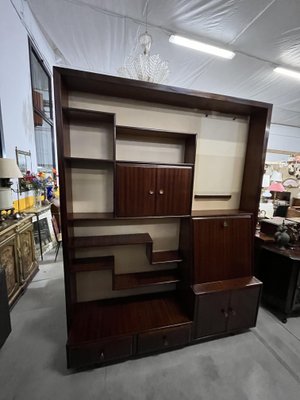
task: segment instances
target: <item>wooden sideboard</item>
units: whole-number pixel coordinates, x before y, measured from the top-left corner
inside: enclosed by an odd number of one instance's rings
[[[35,248],[33,236],[33,231],[32,216],[28,215],[20,220],[9,220],[4,222],[0,227],[0,264],[5,270],[9,305],[12,306],[18,297],[18,296],[22,294],[27,286],[38,270],[38,264],[35,255]]]

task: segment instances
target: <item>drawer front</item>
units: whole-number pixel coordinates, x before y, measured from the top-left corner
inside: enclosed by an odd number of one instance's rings
[[[165,349],[172,347],[181,346],[185,345],[190,342],[191,330],[191,325],[180,326],[180,327],[164,329],[160,329],[152,332],[141,334],[138,337],[138,353],[141,354],[153,352],[160,350]]]
[[[67,346],[68,366],[70,368],[74,368],[83,367],[95,364],[99,364],[108,362],[128,357],[132,355],[133,340],[132,336],[128,336],[117,339],[102,341],[98,343],[90,344],[79,346]]]

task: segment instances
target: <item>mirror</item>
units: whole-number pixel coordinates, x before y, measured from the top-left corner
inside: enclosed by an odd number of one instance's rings
[[[16,155],[16,160],[20,170],[23,175],[25,175],[28,170],[32,172],[32,166],[31,153],[30,151],[26,151],[20,150],[16,147],[15,149]],[[19,181],[19,191],[22,192],[27,191],[27,189],[21,186],[20,181],[23,178],[20,178]]]

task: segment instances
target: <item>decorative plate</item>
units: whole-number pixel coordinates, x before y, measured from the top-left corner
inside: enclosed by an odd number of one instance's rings
[[[299,187],[299,183],[297,179],[293,178],[288,178],[286,179],[282,182],[282,183],[285,188],[297,188]]]

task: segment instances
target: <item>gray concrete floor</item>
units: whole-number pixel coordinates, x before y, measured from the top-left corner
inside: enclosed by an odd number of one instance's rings
[[[51,251],[40,266],[40,271],[11,312],[12,326],[13,331],[0,351],[0,400],[87,400],[91,399],[112,400],[170,400],[195,400],[284,400],[300,400],[300,318],[292,318],[284,325],[265,309],[260,309],[257,327],[245,333],[187,347],[182,349],[109,366],[81,372],[73,373],[66,369],[65,348],[66,333],[62,265],[61,252],[56,263],[52,262],[55,254]]]

